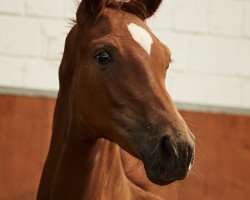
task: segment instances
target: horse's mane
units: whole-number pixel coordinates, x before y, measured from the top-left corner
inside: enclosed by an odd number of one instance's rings
[[[139,0],[131,0],[131,1],[127,3],[123,3],[123,1],[118,1],[112,0],[112,2],[108,5],[106,6],[111,7],[118,9],[120,9],[127,12],[134,14],[140,18],[144,20],[150,16],[151,16],[150,13],[148,13],[146,8],[144,4]]]
[[[95,21],[101,16],[104,11],[106,7],[122,10],[126,12],[131,13],[137,16],[143,20],[144,20],[153,15],[160,4],[162,0],[156,0],[152,1],[148,0],[131,0],[127,2],[123,0],[94,0],[90,1],[86,0],[82,0],[80,3],[78,0],[78,10],[77,14],[81,15],[85,13],[81,13],[83,10],[88,11],[90,15],[94,18],[94,22]]]

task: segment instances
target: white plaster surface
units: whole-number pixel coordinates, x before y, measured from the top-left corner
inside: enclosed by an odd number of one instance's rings
[[[250,107],[250,8],[250,0],[164,0],[157,14],[147,22],[159,39],[170,48],[172,52],[173,62],[170,67],[166,82],[173,99],[177,102],[206,105],[235,107],[245,109]],[[57,90],[58,86],[58,68],[62,55],[65,37],[70,27],[69,18],[75,18],[75,0],[0,0],[0,87],[14,87],[30,89]]]

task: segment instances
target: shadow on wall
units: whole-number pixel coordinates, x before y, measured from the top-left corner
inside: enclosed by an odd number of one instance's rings
[[[197,152],[194,170],[189,176],[187,180],[169,186],[170,196],[179,200],[236,200],[245,200],[249,199],[250,193],[250,170],[247,169],[250,164],[250,117],[231,115],[191,112],[181,112],[197,138]],[[0,199],[9,200],[31,200],[35,199],[38,184],[44,161],[47,153],[50,137],[54,106],[55,101],[53,99],[20,97],[12,96],[0,96],[0,108],[1,112],[0,119]]]

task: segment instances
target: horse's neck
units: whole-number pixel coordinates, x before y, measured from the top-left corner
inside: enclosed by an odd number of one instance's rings
[[[59,94],[55,111],[52,139],[50,149],[44,169],[40,185],[37,199],[41,200],[68,199],[89,199],[93,200],[124,199],[129,199],[129,190],[126,177],[125,177],[120,157],[120,150],[117,145],[106,140],[102,139],[90,142],[84,141],[79,142],[76,146],[65,139],[67,135],[74,135],[78,128],[71,124],[69,119],[65,116],[69,116],[69,112],[61,105],[68,105],[64,98],[61,99]],[[121,198],[121,194],[124,194],[124,198]]]
[[[119,199],[121,194],[129,194],[124,173],[121,165],[119,149],[116,145],[104,140],[100,140],[90,144],[86,143],[82,145],[83,151],[79,152],[66,144],[63,148],[61,158],[58,167],[52,192],[52,199],[101,199]],[[117,188],[114,190],[114,185]]]
[[[87,182],[85,197],[84,199],[101,199],[99,200],[106,199],[128,199],[129,191],[127,180],[124,173],[120,157],[120,150],[117,145],[106,140],[102,139],[99,143],[97,147],[98,148],[95,152],[95,157],[90,159],[92,159],[90,167],[91,168],[90,173],[89,179]]]

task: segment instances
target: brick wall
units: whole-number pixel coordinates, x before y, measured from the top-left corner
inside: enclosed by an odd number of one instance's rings
[[[173,55],[173,63],[169,72],[167,85],[175,101],[187,103],[215,105],[244,108],[250,108],[250,2],[246,0],[164,0],[158,14],[147,22],[154,30],[155,34],[167,45],[171,48]],[[56,90],[58,87],[57,72],[63,49],[64,40],[69,28],[69,17],[74,17],[75,7],[73,0],[0,0],[0,86],[29,88],[34,89]]]

